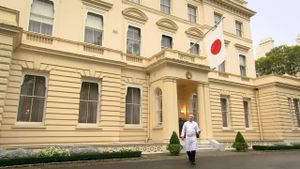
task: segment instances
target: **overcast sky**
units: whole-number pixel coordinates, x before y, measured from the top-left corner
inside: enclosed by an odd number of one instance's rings
[[[268,37],[272,37],[275,42],[275,47],[283,44],[294,45],[296,44],[296,39],[297,35],[300,35],[300,0],[248,0],[248,7],[258,13],[253,17],[251,21],[252,27],[252,36],[254,43],[254,48],[255,50],[260,40],[264,39]]]

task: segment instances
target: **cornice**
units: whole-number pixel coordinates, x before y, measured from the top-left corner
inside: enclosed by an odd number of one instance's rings
[[[0,23],[0,34],[3,34],[7,36],[13,37],[13,41],[11,45],[13,46],[13,50],[14,49],[18,46],[20,45],[22,38],[22,33],[23,29],[17,26],[9,25],[2,23]]]
[[[156,25],[161,29],[173,32],[176,32],[178,29],[179,28],[177,24],[173,21],[169,19],[165,18],[163,18],[156,22]]]
[[[209,80],[209,82],[213,82],[221,84],[229,85],[239,87],[243,87],[251,89],[255,89],[256,87],[256,86],[249,84],[240,83],[226,80],[222,79],[223,80],[219,79],[210,77],[208,78]]]
[[[280,82],[269,82],[271,83],[267,83],[255,86],[259,89],[265,88],[267,87],[274,86],[283,87],[291,89],[300,90],[300,86],[294,85],[289,84]]]
[[[130,20],[132,20],[144,23],[148,20],[148,18],[145,13],[138,9],[134,8],[127,8],[123,10],[122,13],[124,17]]]
[[[247,46],[242,45],[237,43],[234,44],[234,45],[237,49],[245,51],[249,51],[251,48]]]
[[[82,0],[83,4],[91,6],[98,8],[99,8],[106,11],[110,10],[113,6],[113,4],[100,0]]]

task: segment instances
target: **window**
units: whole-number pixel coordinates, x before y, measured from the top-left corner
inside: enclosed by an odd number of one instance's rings
[[[242,23],[238,21],[235,22],[236,28],[236,35],[242,37]]]
[[[188,5],[188,18],[190,22],[195,23],[197,22],[197,8],[191,5]]]
[[[161,49],[170,48],[172,48],[172,42],[173,44],[172,40],[172,37],[166,36],[167,35],[162,35],[161,45]]]
[[[246,100],[244,100],[243,103],[244,111],[245,123],[245,127],[247,128],[251,128],[251,116],[250,105],[250,101]]]
[[[140,54],[141,38],[141,33],[140,29],[132,26],[130,26],[128,27],[127,38],[127,53],[130,54],[137,56],[141,55]]]
[[[217,24],[221,21],[222,17],[222,15],[218,13],[215,12],[214,14],[214,18],[215,24]]]
[[[97,45],[102,45],[103,26],[103,17],[99,15],[91,13],[88,13],[87,15],[85,29],[85,42],[90,43]]]
[[[226,61],[223,61],[218,67],[218,71],[221,72],[225,72]]]
[[[160,0],[160,8],[161,12],[163,12],[167,14],[170,14],[171,12],[171,0]]]
[[[81,123],[97,123],[97,117],[99,98],[99,94],[98,83],[82,82],[80,94],[80,100],[79,117],[78,122]]]
[[[299,103],[300,105],[299,100],[300,99],[293,99],[294,108],[296,117],[297,119],[298,127],[300,127],[300,108]]]
[[[20,95],[18,113],[17,117],[17,121],[22,122],[42,122],[43,120],[44,111],[46,94],[46,80],[44,76],[41,76],[29,75],[28,74],[24,76],[23,82],[21,86],[21,91]]]
[[[240,65],[240,75],[243,76],[247,76],[246,69],[246,56],[242,55],[239,55]]]
[[[192,42],[190,44],[190,53],[192,54],[199,55],[200,51],[200,47],[199,44],[196,44]]]
[[[35,32],[47,35],[52,35],[53,24],[54,18],[54,6],[52,2],[47,0],[33,0],[33,2],[31,6],[30,20],[29,23],[29,31]]]
[[[141,102],[141,91],[139,88],[129,87],[127,88],[126,103],[126,119],[125,123],[128,124],[140,124],[140,120]]]
[[[131,2],[138,3],[139,5],[140,1],[141,0],[130,0]]]
[[[156,107],[157,121],[157,125],[160,126],[162,125],[163,119],[162,104],[162,90],[159,88],[157,88],[155,92],[156,102]]]
[[[220,102],[221,102],[221,106],[222,120],[222,124],[224,128],[230,127],[229,126],[229,106],[228,99],[229,101],[228,97],[221,97]]]
[[[192,113],[194,115],[194,119],[197,123],[198,117],[198,98],[196,93],[194,93],[191,97],[190,104],[191,102],[190,113]]]

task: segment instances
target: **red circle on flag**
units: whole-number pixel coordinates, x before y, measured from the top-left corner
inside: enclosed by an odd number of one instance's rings
[[[222,43],[220,39],[218,39],[214,41],[211,47],[211,52],[213,55],[217,55],[221,50],[222,46]]]

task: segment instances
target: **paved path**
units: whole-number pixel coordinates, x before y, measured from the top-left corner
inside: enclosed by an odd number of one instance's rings
[[[72,163],[60,165],[31,166],[30,169],[187,169],[191,168],[200,169],[300,169],[300,151],[286,151],[282,152],[262,152],[240,153],[227,152],[223,153],[217,152],[208,154],[204,153],[197,156],[197,165],[193,166],[188,163],[186,159],[183,155],[179,157],[172,157],[164,155],[151,156],[147,156],[142,159],[120,160],[112,160],[102,161],[86,162]]]

